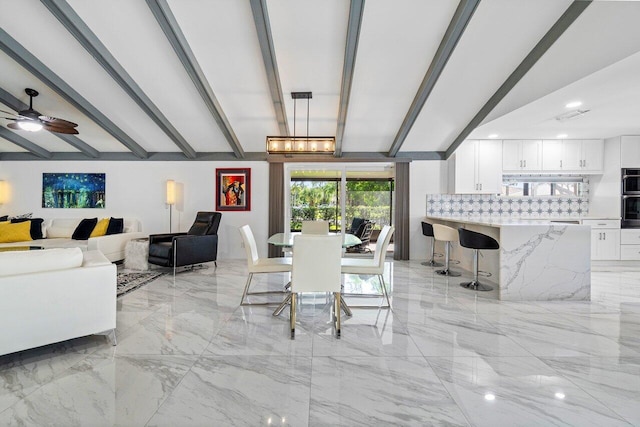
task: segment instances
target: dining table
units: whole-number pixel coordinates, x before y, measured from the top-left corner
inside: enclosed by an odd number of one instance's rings
[[[294,243],[294,236],[302,234],[299,232],[283,232],[281,233],[277,233],[269,237],[267,242],[275,246],[286,248],[292,248]],[[357,236],[345,232],[343,239],[342,247],[345,248],[356,246],[363,243]]]
[[[280,233],[276,233],[269,237],[267,241],[270,244],[280,247],[290,249],[294,247],[294,237],[303,233],[300,232],[282,232]],[[349,248],[363,243],[357,236],[346,232],[343,236],[342,248]],[[273,314],[275,316],[279,315],[290,301],[290,297],[287,297],[276,309]],[[346,315],[351,316],[352,312],[344,300],[342,294],[340,297],[340,304]],[[286,288],[290,288],[290,283],[288,283]],[[335,233],[329,233],[330,235]]]

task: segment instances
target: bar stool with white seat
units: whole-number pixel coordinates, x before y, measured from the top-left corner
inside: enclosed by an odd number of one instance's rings
[[[493,287],[478,282],[478,258],[479,250],[495,250],[499,249],[499,244],[496,240],[489,236],[484,234],[460,228],[458,228],[459,238],[461,247],[469,248],[474,250],[474,276],[472,282],[464,282],[460,283],[460,286],[479,291],[489,291],[493,289]]]
[[[434,238],[439,241],[443,241],[445,244],[445,262],[444,269],[435,271],[438,274],[453,277],[457,277],[462,274],[451,270],[450,269],[450,261],[451,242],[455,242],[458,241],[458,231],[454,228],[439,224],[433,224]]]
[[[424,221],[421,223],[422,227],[422,232],[424,236],[431,238],[431,257],[429,261],[422,262],[421,265],[433,267],[441,267],[444,265],[435,261],[435,239],[433,229],[433,225]],[[442,256],[442,254],[438,254],[438,256]]]
[[[285,291],[271,291],[249,292],[250,285],[253,275],[259,273],[271,273],[292,272],[292,259],[287,257],[275,258],[259,258],[257,250],[257,245],[251,229],[249,225],[245,225],[239,228],[243,239],[247,257],[247,265],[249,274],[247,280],[241,300],[240,305],[269,305],[278,304],[281,302],[251,303],[246,301],[247,296],[252,295],[279,294],[288,293]]]

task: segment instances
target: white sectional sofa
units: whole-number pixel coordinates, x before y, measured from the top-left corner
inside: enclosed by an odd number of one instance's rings
[[[115,332],[116,318],[117,267],[113,264],[99,251],[82,251],[78,248],[13,251],[0,252],[0,322],[3,326],[0,336],[0,356],[11,353],[88,335]]]
[[[110,262],[114,262],[124,259],[124,252],[126,244],[129,240],[146,237],[140,230],[140,224],[138,220],[132,219],[124,219],[124,229],[123,233],[90,238],[87,240],[75,240],[71,239],[72,234],[80,222],[80,218],[73,219],[65,218],[57,218],[43,221],[43,235],[47,238],[20,242],[6,243],[0,243],[0,249],[5,247],[28,246],[36,246],[46,248],[69,248],[78,247],[85,251],[98,250],[104,254]]]

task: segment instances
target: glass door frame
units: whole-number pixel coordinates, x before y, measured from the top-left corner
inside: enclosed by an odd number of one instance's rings
[[[284,229],[285,233],[291,233],[291,171],[316,170],[331,171],[340,172],[340,209],[341,221],[340,234],[344,236],[347,225],[345,222],[346,216],[347,172],[352,171],[378,171],[394,164],[385,162],[369,163],[351,163],[315,162],[311,163],[284,163],[284,211],[285,215],[284,222]]]

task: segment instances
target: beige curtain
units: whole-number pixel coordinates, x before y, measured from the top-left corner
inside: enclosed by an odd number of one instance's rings
[[[410,233],[409,226],[410,198],[410,183],[409,168],[410,163],[395,163],[395,189],[394,193],[395,199],[395,219],[394,221],[395,231],[393,239],[394,241],[394,260],[409,260],[409,237]]]
[[[269,236],[279,232],[284,232],[284,163],[269,163],[269,197],[268,230]],[[268,257],[277,257],[282,256],[282,249],[273,245],[268,246]]]

